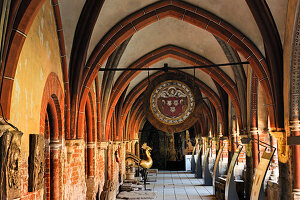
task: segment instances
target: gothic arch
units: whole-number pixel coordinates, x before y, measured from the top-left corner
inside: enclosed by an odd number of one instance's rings
[[[276,105],[273,104],[274,101],[273,96],[273,89],[270,80],[270,76],[268,68],[263,56],[251,41],[230,24],[210,13],[202,9],[187,3],[175,0],[173,1],[160,1],[144,8],[132,14],[124,19],[118,24],[114,26],[98,44],[94,50],[87,64],[85,73],[86,77],[85,82],[82,88],[82,98],[87,95],[87,91],[85,87],[90,85],[95,78],[98,70],[113,51],[126,39],[142,28],[158,20],[167,17],[173,17],[187,22],[204,29],[222,39],[239,52],[249,61],[252,68],[259,78],[267,97],[267,103],[271,105],[268,107],[271,114],[271,126],[276,127],[275,117],[276,111]]]
[[[61,177],[61,173],[59,161],[59,154],[61,147],[62,141],[64,137],[64,127],[62,122],[63,116],[62,112],[64,103],[64,97],[63,93],[58,77],[55,73],[50,73],[48,77],[45,85],[42,99],[40,121],[40,130],[41,134],[44,134],[45,140],[45,173],[44,175],[46,188],[45,191],[45,195],[46,199],[58,199],[61,194],[60,187],[62,182]]]
[[[153,64],[160,61],[162,59],[171,57],[172,58],[177,59],[192,65],[195,64],[199,65],[204,64],[213,64],[208,60],[202,57],[197,54],[182,48],[175,46],[171,45],[167,45],[157,49],[143,56],[133,63],[129,68],[144,68],[148,67]],[[212,68],[210,69],[201,69],[206,73],[212,77],[220,85],[222,85],[231,98],[235,107],[241,129],[242,129],[242,122],[240,106],[239,102],[239,98],[236,84],[231,80],[232,79],[219,68],[214,69]],[[111,102],[108,113],[107,118],[109,123],[110,118],[117,102],[120,97],[125,89],[129,84],[140,72],[138,71],[124,71],[117,80],[112,90],[110,101]]]

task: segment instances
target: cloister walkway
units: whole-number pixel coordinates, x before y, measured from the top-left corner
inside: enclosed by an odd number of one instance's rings
[[[194,178],[194,174],[188,172],[180,171],[159,171],[156,182],[150,182],[150,185],[147,185],[147,189],[151,189],[156,192],[157,196],[156,200],[200,200],[214,200],[216,199],[213,193],[213,186],[203,186],[203,179],[198,179]]]

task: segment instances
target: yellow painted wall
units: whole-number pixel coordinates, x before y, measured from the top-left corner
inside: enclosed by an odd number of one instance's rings
[[[22,138],[22,150],[24,157],[29,150],[28,145],[29,137],[28,135],[32,133],[40,133],[40,118],[41,104],[44,87],[48,76],[52,71],[57,74],[61,83],[62,88],[63,86],[62,73],[57,34],[56,31],[56,26],[53,9],[49,0],[47,0],[41,8],[32,25],[26,39],[22,50],[20,56],[15,77],[12,95],[11,110],[11,123],[18,127],[24,134]]]

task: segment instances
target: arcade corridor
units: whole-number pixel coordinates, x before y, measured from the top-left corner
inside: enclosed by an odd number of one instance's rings
[[[166,200],[177,199],[260,200],[300,200],[300,0],[0,0],[0,200],[115,200],[117,196],[124,197],[137,195]],[[146,175],[159,171],[157,182],[151,182]],[[151,190],[144,190],[140,185],[149,181]]]

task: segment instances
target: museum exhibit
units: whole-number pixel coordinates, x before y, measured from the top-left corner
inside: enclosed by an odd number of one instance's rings
[[[119,200],[123,199],[190,200],[300,200],[300,0],[0,0],[0,189],[0,200]]]

